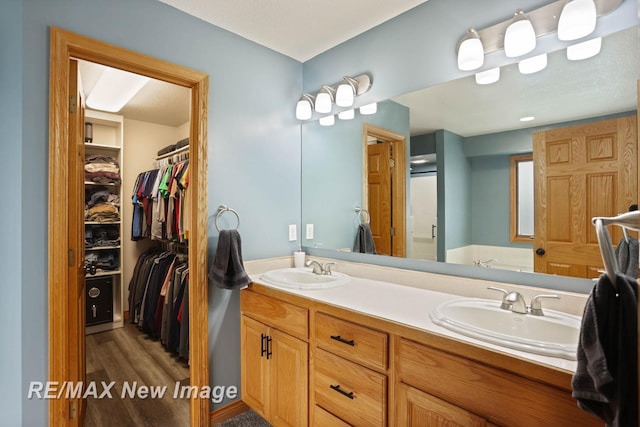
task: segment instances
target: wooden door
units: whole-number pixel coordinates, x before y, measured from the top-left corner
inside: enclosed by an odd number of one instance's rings
[[[377,142],[379,143],[367,145],[368,167],[367,175],[368,189],[368,208],[370,215],[370,225],[377,254],[386,255],[392,255],[392,245],[391,226],[392,222],[391,183],[391,173],[390,169],[391,161],[391,143],[387,142]]]
[[[269,419],[269,389],[270,385],[268,371],[269,366],[266,356],[266,338],[269,334],[269,328],[261,323],[242,315],[241,320],[241,378],[242,400],[263,417]]]
[[[485,420],[472,413],[405,384],[400,384],[397,389],[397,426],[416,427],[480,427],[486,425]]]
[[[69,361],[70,382],[86,384],[85,336],[85,305],[84,240],[84,143],[84,111],[79,89],[78,61],[69,59],[69,115],[68,128],[70,155],[70,175],[68,180],[69,190],[69,240],[68,244],[70,249],[69,260],[69,305],[68,309],[71,328],[70,341],[76,350],[70,354],[77,356],[77,360],[72,356]],[[79,395],[70,400],[70,412],[71,425],[84,426],[85,401]]]
[[[630,205],[638,203],[637,172],[637,140],[635,115],[580,125],[534,133],[533,144],[535,187],[535,208],[534,271],[543,273],[586,278],[598,277],[603,266],[596,235],[591,219],[596,216],[613,216],[628,211]],[[618,227],[611,227],[613,244],[617,245],[622,235]]]
[[[308,344],[277,330],[272,329],[270,333],[270,350],[271,355],[269,361],[271,395],[270,399],[271,405],[270,411],[271,417],[269,422],[276,427],[286,426],[291,427],[303,427],[308,426]]]

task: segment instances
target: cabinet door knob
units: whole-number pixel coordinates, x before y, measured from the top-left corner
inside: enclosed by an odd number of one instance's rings
[[[536,251],[536,255],[541,256],[543,256],[546,252],[544,248],[537,248]]]

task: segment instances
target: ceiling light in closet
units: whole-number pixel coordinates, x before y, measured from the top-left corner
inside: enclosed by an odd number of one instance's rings
[[[598,54],[601,50],[602,38],[598,37],[590,40],[573,45],[567,47],[567,59],[572,60],[581,60],[589,58],[594,56]]]
[[[339,119],[344,120],[350,120],[354,118],[355,117],[355,113],[354,109],[350,109],[350,110],[343,111],[338,114]]]
[[[86,102],[89,107],[96,110],[111,112],[118,112],[149,82],[151,78],[109,67],[106,67],[88,96]],[[118,87],[118,91],[113,89]]]
[[[372,104],[367,104],[362,106],[359,108],[360,114],[364,115],[368,115],[375,114],[377,111],[377,103],[370,103]]]
[[[500,77],[500,69],[501,68],[498,67],[483,71],[475,74],[475,80],[477,84],[482,85],[486,85],[494,83],[498,81]]]
[[[309,120],[312,116],[314,105],[314,96],[307,94],[302,94],[300,99],[296,105],[296,118],[299,120]]]
[[[567,41],[576,40],[584,37],[590,34],[595,30],[597,15],[596,6],[594,0],[571,0],[563,6],[558,23],[558,28],[557,32],[559,40]]]
[[[328,115],[330,116],[326,116],[319,119],[319,124],[322,126],[330,126],[334,125],[335,121],[335,116],[333,115]]]
[[[531,22],[526,16],[522,10],[518,9],[515,13],[511,22],[505,31],[504,40],[504,45],[505,55],[508,57],[516,57],[521,56],[530,52],[536,47],[536,36],[535,31]]]
[[[484,50],[482,42],[477,32],[473,28],[469,28],[464,37],[459,41],[457,52],[457,60],[458,68],[463,71],[469,71],[474,70],[482,66],[484,62]]]
[[[545,53],[521,60],[518,64],[518,68],[521,74],[532,74],[540,71],[546,68],[548,60],[547,58],[547,54]]]

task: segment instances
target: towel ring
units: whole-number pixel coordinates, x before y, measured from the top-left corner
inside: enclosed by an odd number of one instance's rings
[[[358,212],[358,219],[360,224],[369,224],[371,218],[369,213],[368,210],[357,207],[356,207],[354,212]]]
[[[220,205],[218,208],[215,218],[215,226],[217,231],[220,231],[220,229],[218,221],[221,215],[225,212],[229,212],[233,213],[236,217],[237,221],[237,224],[235,230],[239,229],[240,221],[239,214],[235,210],[224,205]]]

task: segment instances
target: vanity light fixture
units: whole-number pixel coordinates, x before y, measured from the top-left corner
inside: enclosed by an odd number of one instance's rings
[[[299,100],[296,105],[296,118],[299,120],[309,120],[312,116],[314,105],[314,98],[312,95],[304,93]]]
[[[532,57],[521,60],[518,64],[518,68],[521,74],[532,74],[540,71],[547,67],[547,54],[545,53],[538,55]]]
[[[350,109],[338,113],[338,118],[342,120],[349,120],[354,119],[355,115],[355,113],[354,109]]]
[[[319,120],[319,124],[322,126],[330,126],[334,125],[335,121],[335,116],[333,115],[328,115],[330,116],[321,117]]]
[[[526,16],[522,10],[518,9],[515,13],[511,22],[505,31],[504,40],[504,49],[506,57],[518,57],[526,54],[532,51],[536,46],[536,36],[535,31],[531,22]]]
[[[148,77],[109,67],[105,67],[103,72],[97,81],[86,100],[86,104],[93,109],[115,113],[120,111],[150,80]],[[117,91],[112,90],[114,87],[118,87]]]
[[[315,105],[315,111],[319,113],[330,113],[332,108],[332,103],[334,99],[335,93],[335,89],[329,86],[324,85],[321,90],[316,96]]]
[[[500,77],[500,67],[496,67],[485,71],[480,72],[475,74],[475,80],[477,84],[482,85],[486,85],[494,83],[498,81]]]
[[[464,36],[460,41],[457,48],[457,60],[458,68],[463,71],[471,71],[480,68],[484,62],[484,50],[482,42],[477,32],[473,28],[469,28]]]
[[[576,40],[585,37],[590,34],[595,30],[597,14],[596,7],[594,0],[572,0],[564,5],[558,21],[558,28],[557,32],[559,40],[567,41]]]
[[[376,102],[364,105],[359,108],[360,114],[365,115],[371,115],[376,113],[377,111],[377,104]]]
[[[598,37],[593,39],[583,42],[572,45],[567,47],[567,59],[574,61],[586,59],[594,56],[598,54],[601,50],[602,38]]]

